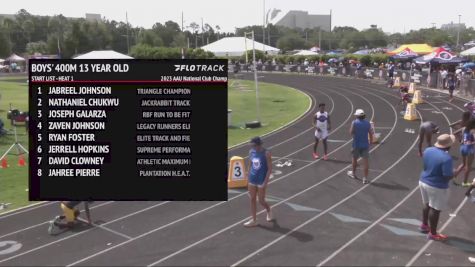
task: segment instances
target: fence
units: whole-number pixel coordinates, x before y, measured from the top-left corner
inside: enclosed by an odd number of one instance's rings
[[[388,74],[386,69],[366,68],[364,67],[358,70],[356,67],[350,66],[321,66],[309,65],[309,66],[289,64],[285,65],[281,64],[272,65],[268,64],[257,65],[257,71],[264,72],[298,73],[300,74],[317,75],[326,75],[337,76],[354,77],[362,79],[372,79],[384,81],[388,81]],[[393,77],[399,77],[401,82],[406,83],[413,82],[422,86],[442,89],[442,80],[438,72],[434,72],[430,73],[430,78],[428,71],[423,71],[413,70],[412,73],[408,70],[396,70]],[[458,86],[461,93],[473,98],[475,97],[475,80],[471,76],[465,75],[461,80]],[[234,73],[243,72],[252,72],[252,64],[242,64],[240,65],[229,65],[229,71]]]

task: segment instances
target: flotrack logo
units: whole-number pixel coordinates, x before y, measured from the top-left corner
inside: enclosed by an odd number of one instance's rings
[[[198,72],[203,71],[224,71],[224,65],[173,65],[175,66],[175,70],[176,72],[181,71],[193,72],[196,71]]]

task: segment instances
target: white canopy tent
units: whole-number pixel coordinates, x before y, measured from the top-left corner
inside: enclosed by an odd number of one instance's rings
[[[307,56],[314,56],[319,55],[318,53],[308,50],[301,50],[295,54],[293,55],[300,56],[298,55]]]
[[[96,51],[92,51],[85,54],[80,55],[74,58],[75,59],[134,59],[131,57],[112,50],[98,50]]]
[[[252,39],[247,38],[243,37],[227,37],[221,39],[217,41],[201,47],[203,50],[212,52],[216,56],[242,56],[246,50],[252,50],[253,46]],[[255,50],[263,51],[265,50],[268,54],[273,55],[277,54],[280,50],[277,48],[273,47],[254,41],[254,46]]]
[[[22,62],[26,60],[24,58],[19,56],[15,54],[12,54],[11,56],[5,59],[5,61],[10,62]]]
[[[470,56],[475,55],[475,46],[467,50],[461,52],[461,55],[464,56]]]

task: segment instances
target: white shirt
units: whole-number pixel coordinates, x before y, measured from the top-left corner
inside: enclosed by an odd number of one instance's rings
[[[326,111],[322,113],[320,111],[316,113],[316,127],[323,131],[327,131],[328,127],[328,112],[326,112]]]

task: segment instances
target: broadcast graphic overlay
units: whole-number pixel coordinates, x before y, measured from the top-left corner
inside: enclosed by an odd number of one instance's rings
[[[226,60],[30,60],[29,67],[30,112],[29,119],[30,145],[31,149],[29,175],[30,183],[29,194],[30,200],[217,200],[227,200],[227,64]]]

